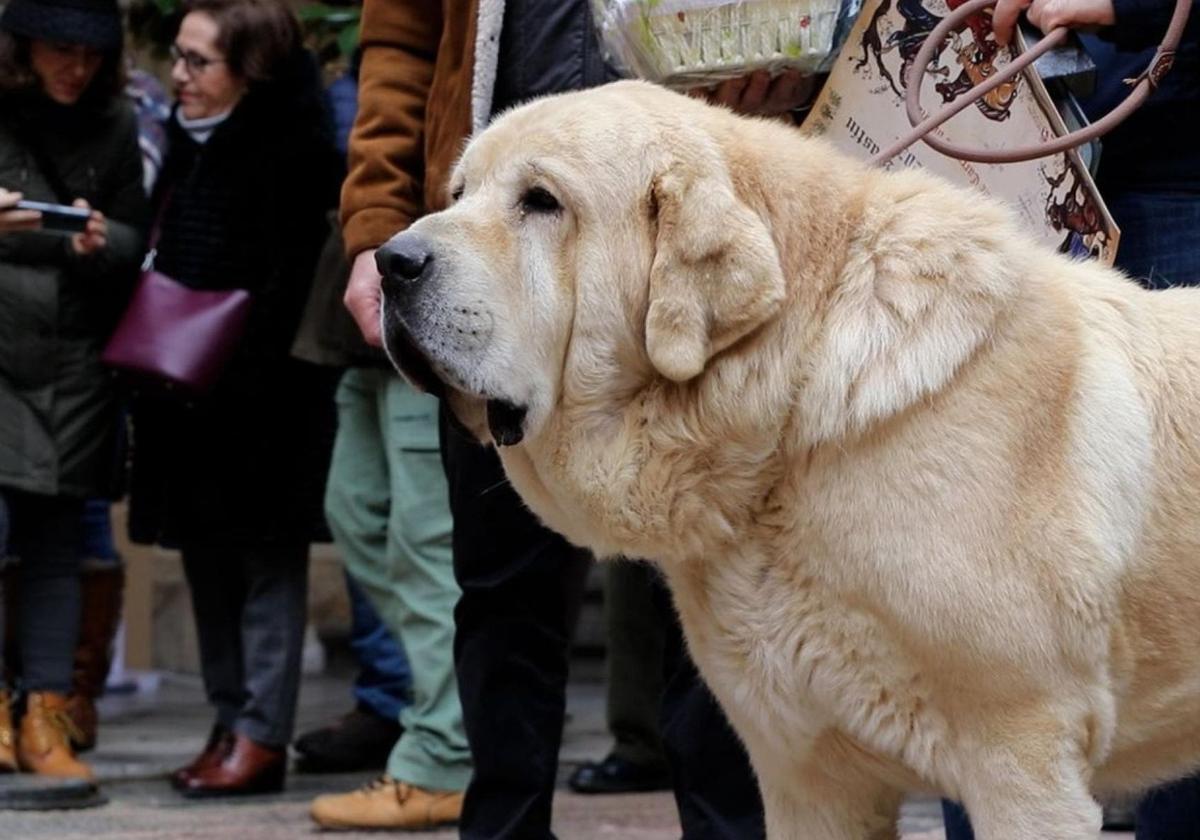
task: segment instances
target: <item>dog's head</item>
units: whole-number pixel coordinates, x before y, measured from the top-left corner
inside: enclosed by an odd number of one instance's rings
[[[505,447],[537,436],[559,405],[595,405],[598,412],[658,376],[681,383],[702,374],[710,359],[769,320],[782,304],[784,281],[776,246],[761,214],[741,200],[717,137],[702,125],[733,116],[644,83],[623,82],[588,92],[543,99],[504,115],[469,144],[450,181],[452,204],[447,210],[423,218],[380,248],[376,256],[383,279],[384,341],[395,363],[420,385],[446,395],[459,418],[475,435]]]

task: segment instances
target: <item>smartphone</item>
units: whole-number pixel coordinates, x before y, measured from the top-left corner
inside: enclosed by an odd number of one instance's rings
[[[65,205],[26,200],[16,202],[14,209],[39,211],[42,215],[41,222],[43,230],[74,234],[84,232],[92,211],[88,209]]]

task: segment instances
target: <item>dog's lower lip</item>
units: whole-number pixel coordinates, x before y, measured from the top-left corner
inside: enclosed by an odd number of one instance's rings
[[[406,329],[402,328],[390,333],[388,343],[389,353],[400,371],[421,389],[435,397],[442,398],[446,392],[446,385],[436,372],[430,361],[417,345]]]
[[[527,412],[527,408],[523,406],[518,406],[503,399],[493,398],[487,400],[486,407],[487,420],[490,432],[497,446],[512,446],[520,443],[524,435],[523,422]]]

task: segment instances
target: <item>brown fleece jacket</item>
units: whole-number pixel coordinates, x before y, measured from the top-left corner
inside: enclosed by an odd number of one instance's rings
[[[450,170],[470,133],[478,0],[365,0],[362,19],[363,58],[359,85],[359,109],[350,142],[349,172],[342,191],[341,218],[348,257],[379,245],[423,215],[446,206],[445,186]]]

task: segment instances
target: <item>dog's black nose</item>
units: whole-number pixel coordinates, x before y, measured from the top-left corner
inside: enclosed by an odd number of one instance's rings
[[[433,253],[428,243],[419,235],[409,232],[404,232],[394,236],[376,251],[375,255],[377,268],[384,281],[386,291],[390,280],[392,284],[411,283],[421,278],[428,270],[433,261]]]

